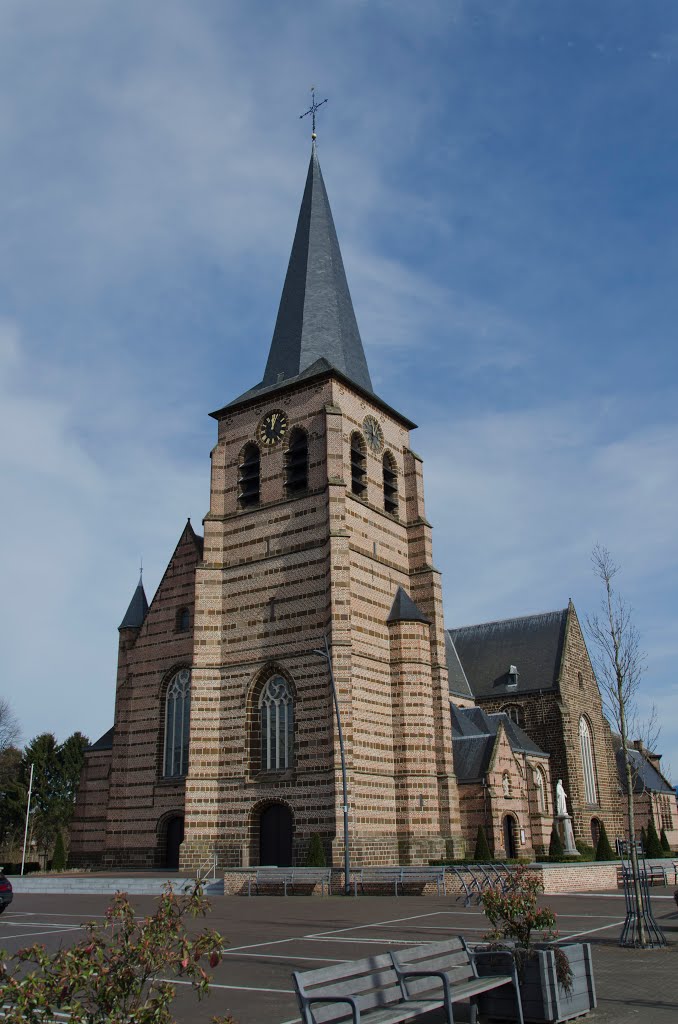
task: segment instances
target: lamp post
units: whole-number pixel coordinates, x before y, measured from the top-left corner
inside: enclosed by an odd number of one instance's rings
[[[34,768],[34,764],[31,764],[28,797],[25,824],[25,828],[23,848],[21,870],[21,877],[24,873],[26,854],[26,848],[28,835],[31,801],[33,780]]]
[[[337,722],[340,751],[342,774],[343,806],[344,858],[344,889],[345,895],[350,895],[350,863],[349,840],[348,801],[345,752],[339,705],[333,672],[332,660],[326,634],[323,638],[324,642],[324,649],[314,649],[312,653],[326,660],[328,667],[333,699]]]

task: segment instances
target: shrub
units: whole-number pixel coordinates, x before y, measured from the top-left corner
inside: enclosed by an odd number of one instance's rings
[[[555,861],[561,860],[564,854],[564,849],[559,832],[556,826],[554,825],[551,832],[549,847],[549,858]]]
[[[575,841],[576,848],[580,855],[578,859],[580,861],[594,861],[595,852],[593,847],[580,840]]]
[[[306,862],[308,867],[326,867],[326,862],[325,851],[320,837],[317,833],[311,834]]]
[[[492,860],[492,855],[490,851],[485,831],[483,826],[479,824],[477,832],[474,854],[474,860],[478,862],[487,862]]]
[[[640,840],[642,847],[643,853],[647,856],[647,835],[646,830],[642,826],[640,834]]]
[[[596,844],[595,859],[597,861],[607,861],[615,859],[615,855],[612,849],[607,836],[604,822],[601,822],[600,828],[600,832],[597,845]]]
[[[60,829],[58,829],[51,865],[51,871],[63,871],[66,866],[66,855],[63,837],[63,835]]]
[[[217,932],[207,929],[189,937],[183,922],[185,915],[204,915],[209,908],[199,885],[186,895],[177,897],[168,884],[153,915],[139,920],[125,893],[117,893],[107,911],[105,920],[85,924],[87,938],[72,946],[49,951],[40,945],[20,949],[12,954],[0,953],[0,988],[3,1004],[3,1020],[9,1024],[66,1016],[71,1024],[90,1024],[94,1021],[105,1021],[109,1024],[175,1024],[170,1005],[175,995],[174,984],[162,979],[168,974],[190,982],[199,999],[209,992],[209,977],[201,964],[206,959],[213,968],[219,963],[224,940]],[[213,1017],[218,1024],[233,1024],[231,1017]]]
[[[662,849],[666,853],[671,854],[671,848],[667,838],[665,830],[662,828],[660,836],[660,841]]]
[[[538,898],[544,889],[541,879],[525,867],[518,867],[513,874],[511,884],[506,891],[499,885],[486,889],[481,896],[484,911],[493,929],[486,937],[496,948],[501,948],[503,943],[515,943],[514,955],[519,975],[524,975],[525,960],[534,955],[534,943],[533,932],[542,931],[541,942],[551,942],[555,937],[556,914],[549,908],[537,906]],[[556,959],[557,978],[566,991],[571,991],[573,975],[566,953],[557,945],[553,949]]]
[[[646,843],[645,847],[647,856],[653,858],[662,857],[664,852],[662,848],[653,818],[650,816],[648,823]]]

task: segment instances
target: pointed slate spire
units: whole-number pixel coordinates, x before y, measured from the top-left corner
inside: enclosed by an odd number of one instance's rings
[[[389,616],[387,618],[387,623],[394,623],[404,621],[418,621],[430,624],[430,620],[418,607],[412,599],[402,587],[398,587]]]
[[[314,143],[296,231],[262,386],[267,387],[282,383],[301,374],[320,360],[324,360],[362,388],[371,392],[372,385],[350,295],[331,211]]]
[[[141,573],[139,581],[129,605],[126,613],[118,629],[133,628],[139,628],[143,623],[148,610],[148,604],[143,585]]]

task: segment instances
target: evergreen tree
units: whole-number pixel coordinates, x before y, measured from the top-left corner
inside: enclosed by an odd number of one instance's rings
[[[595,861],[609,861],[615,859],[615,855],[612,849],[607,836],[604,822],[601,822],[600,828],[600,832],[595,852]]]
[[[58,829],[52,858],[51,871],[62,871],[66,866],[66,855],[62,830]]]
[[[492,858],[485,831],[483,826],[479,824],[477,832],[474,854],[474,861],[481,863],[489,862]]]
[[[307,866],[312,867],[325,867],[326,863],[325,850],[320,836],[316,833],[311,835],[309,845],[307,857]]]
[[[665,830],[662,828],[660,836],[660,841],[662,849],[665,853],[671,853],[671,848],[667,838]]]
[[[644,854],[647,855],[647,836],[645,828],[641,826],[640,839],[642,849]]]
[[[650,816],[648,823],[646,845],[646,856],[653,858],[663,857],[663,851],[653,818]]]
[[[549,858],[552,860],[557,861],[562,859],[564,854],[564,847],[557,827],[554,825],[551,832],[549,847]]]

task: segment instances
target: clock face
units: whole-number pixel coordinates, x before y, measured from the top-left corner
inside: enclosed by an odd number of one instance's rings
[[[375,452],[379,452],[383,445],[383,432],[377,420],[372,416],[367,416],[363,422],[363,429],[368,443],[371,449]]]
[[[288,422],[286,414],[279,410],[274,410],[266,414],[260,423],[258,431],[261,442],[268,446],[272,446],[280,443],[287,433],[288,426]]]

